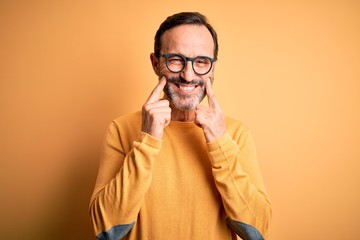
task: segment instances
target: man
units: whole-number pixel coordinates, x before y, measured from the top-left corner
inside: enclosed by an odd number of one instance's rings
[[[254,145],[249,130],[238,121],[225,117],[213,92],[212,85],[218,50],[217,35],[204,16],[198,13],[180,13],[169,17],[162,23],[155,37],[155,49],[150,58],[155,74],[160,78],[158,83],[139,112],[118,118],[111,123],[106,134],[97,182],[90,204],[90,211],[97,239],[155,239],[180,240],[189,239],[210,240],[237,239],[256,240],[266,237],[271,214],[271,205],[265,190],[258,167]],[[208,99],[208,106],[198,105],[206,95]],[[165,93],[162,99],[161,92]]]

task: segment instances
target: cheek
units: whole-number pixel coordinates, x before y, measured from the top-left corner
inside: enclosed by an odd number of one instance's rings
[[[214,75],[212,71],[207,74],[203,76],[202,77],[203,81],[206,83],[210,80],[212,84],[214,80]]]
[[[167,71],[167,68],[165,63],[163,62],[159,64],[158,67],[158,71],[163,73],[163,72]]]
[[[214,81],[214,77],[215,79],[214,74],[214,73],[212,70],[209,74],[209,78],[210,78],[212,84]]]

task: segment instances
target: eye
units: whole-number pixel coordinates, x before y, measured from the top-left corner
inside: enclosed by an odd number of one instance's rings
[[[210,60],[206,58],[202,57],[198,57],[197,59],[196,57],[195,64],[198,66],[204,66],[210,64]]]
[[[168,62],[169,64],[178,65],[182,65],[184,61],[181,57],[177,56],[172,56],[168,58]]]

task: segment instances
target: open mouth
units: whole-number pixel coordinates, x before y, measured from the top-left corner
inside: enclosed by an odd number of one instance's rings
[[[179,84],[175,84],[181,92],[186,93],[191,93],[200,85],[189,85]]]

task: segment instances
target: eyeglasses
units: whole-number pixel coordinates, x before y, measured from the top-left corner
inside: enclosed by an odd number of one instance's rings
[[[178,73],[182,71],[186,67],[187,61],[191,61],[192,63],[192,67],[195,73],[199,75],[204,75],[208,73],[211,69],[213,64],[216,60],[212,58],[205,56],[200,56],[193,58],[186,57],[180,54],[165,54],[161,55],[165,58],[165,62],[168,69],[170,71],[174,73]]]

